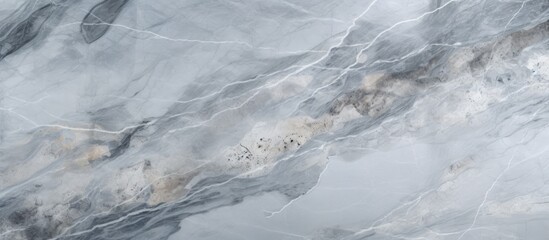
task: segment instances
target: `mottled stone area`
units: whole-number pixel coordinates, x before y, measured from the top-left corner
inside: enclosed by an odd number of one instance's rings
[[[549,239],[549,0],[157,0],[1,0],[0,11],[0,239],[11,240],[123,240],[190,239],[203,240],[362,240],[454,240]]]

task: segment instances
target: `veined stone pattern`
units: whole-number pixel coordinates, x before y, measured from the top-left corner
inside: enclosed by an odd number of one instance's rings
[[[2,0],[0,7],[0,223],[0,239],[13,240],[131,239],[262,240],[360,240],[404,240],[549,239],[549,0],[193,0]]]

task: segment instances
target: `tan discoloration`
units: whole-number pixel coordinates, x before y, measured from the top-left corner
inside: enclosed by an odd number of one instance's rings
[[[79,166],[86,166],[90,164],[90,163],[94,161],[102,158],[107,157],[110,155],[110,151],[108,147],[104,145],[91,145],[88,149],[77,158],[75,159],[75,163]]]
[[[371,74],[365,75],[362,81],[362,89],[364,89],[366,91],[371,91],[377,89],[377,86],[382,78],[386,75],[383,73],[375,73]]]
[[[172,201],[178,198],[185,196],[189,190],[188,187],[189,182],[199,173],[198,169],[185,172],[175,172],[163,175],[160,170],[156,169],[149,160],[146,160],[142,169],[142,173],[148,184],[147,187],[150,188],[150,195],[147,200],[147,204],[151,206],[166,202]]]
[[[408,75],[386,75],[382,73],[375,73],[364,77],[363,81],[362,88],[343,94],[332,102],[329,111],[330,115],[339,115],[346,106],[353,106],[356,110],[360,114],[374,118],[379,116],[387,111],[397,99],[411,96],[418,88],[417,84],[413,81],[412,77],[418,74],[413,72]]]
[[[283,153],[295,151],[308,141],[315,135],[328,131],[333,125],[333,120],[329,116],[325,116],[318,119],[314,119],[309,117],[297,117],[276,123],[259,123],[242,139],[238,145],[229,148],[225,151],[224,158],[229,166],[233,169],[242,169],[247,170],[258,169],[262,166],[268,165],[274,162]]]

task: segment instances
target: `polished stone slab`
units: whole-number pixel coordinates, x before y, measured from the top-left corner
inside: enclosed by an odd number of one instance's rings
[[[67,0],[4,0],[0,12],[0,239],[407,239],[545,239],[549,234],[548,142],[549,136],[549,0],[423,0],[419,1],[387,0],[234,1],[114,0],[72,1]]]

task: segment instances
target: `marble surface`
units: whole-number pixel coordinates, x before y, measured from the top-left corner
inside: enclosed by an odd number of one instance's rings
[[[229,240],[338,239],[549,239],[549,0],[224,0],[3,0],[0,11],[0,239],[180,239]]]

